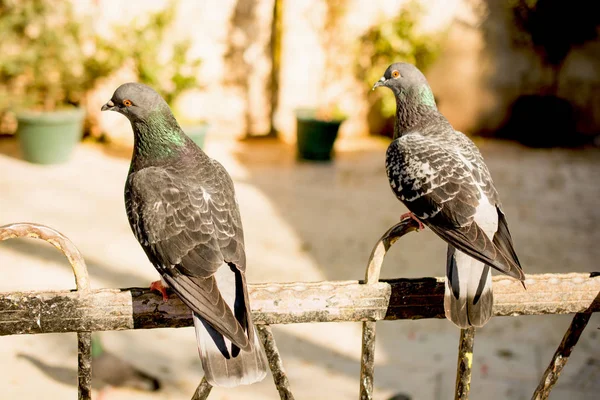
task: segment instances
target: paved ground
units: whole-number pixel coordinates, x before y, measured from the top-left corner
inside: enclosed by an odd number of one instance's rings
[[[374,139],[341,143],[336,161],[331,164],[296,163],[292,147],[272,142],[209,142],[207,152],[225,165],[235,180],[245,226],[250,282],[362,279],[368,255],[375,240],[405,211],[389,190],[383,167],[385,143]],[[157,276],[130,232],[124,210],[122,190],[129,163],[127,152],[120,154],[92,145],[80,145],[71,163],[50,167],[29,164],[19,159],[14,142],[0,140],[0,224],[28,220],[53,226],[72,239],[86,258],[94,287],[145,286]],[[600,195],[600,150],[530,150],[511,143],[479,142],[501,194],[519,255],[527,273],[600,271],[600,210],[597,206]],[[472,399],[528,399],[570,321],[570,316],[495,318],[477,335],[472,390]],[[458,330],[446,320],[378,323],[376,386],[376,399],[386,399],[400,392],[411,396],[413,400],[451,399],[454,382]],[[297,399],[356,399],[360,348],[360,325],[356,323],[337,324],[306,324],[273,328]],[[0,371],[3,399],[74,399],[76,355],[75,334],[0,337]],[[164,381],[164,389],[152,394],[130,390],[114,390],[104,393],[104,399],[189,399],[202,374],[191,328],[101,333],[104,346]],[[0,244],[1,291],[70,288],[74,283],[67,263],[51,246],[31,240],[11,240]],[[551,399],[593,399],[600,390],[600,317],[595,315],[577,347]],[[408,236],[393,248],[384,266],[383,277],[441,276],[444,270],[445,246],[429,230]],[[271,380],[232,391],[214,390],[211,399],[274,399],[278,398]]]

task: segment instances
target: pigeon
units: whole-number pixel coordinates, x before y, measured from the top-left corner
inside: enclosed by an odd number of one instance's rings
[[[481,327],[492,317],[493,299],[491,267],[523,282],[525,277],[515,251],[505,215],[488,169],[477,147],[467,136],[455,130],[437,108],[433,93],[424,75],[413,65],[406,63],[396,63],[389,66],[382,77],[374,84],[373,89],[383,86],[392,90],[396,100],[396,114],[393,140],[386,151],[386,171],[392,191],[410,212],[402,216],[416,219],[420,225],[424,224],[448,244],[444,304],[445,316],[460,328]]]
[[[153,283],[151,287],[159,289],[165,298],[165,286],[171,288],[192,311],[199,352],[206,379],[213,386],[230,387],[258,382],[266,376],[267,362],[253,323],[245,276],[246,261],[242,223],[232,180],[222,165],[209,157],[183,132],[164,99],[150,87],[137,83],[125,83],[116,89],[111,99],[100,109],[116,111],[129,119],[134,133],[134,148],[130,167],[125,186],[125,201],[128,220],[136,238],[161,277],[161,281]]]

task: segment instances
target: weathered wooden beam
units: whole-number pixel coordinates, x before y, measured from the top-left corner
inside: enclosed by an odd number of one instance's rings
[[[253,284],[249,288],[255,322],[259,324],[284,324],[289,323],[392,320],[399,319],[444,318],[443,305],[443,278],[387,280],[368,285],[355,281],[334,281],[307,283]],[[165,303],[159,295],[142,288],[91,290],[87,295],[72,291],[26,292],[0,293],[0,335],[158,328],[192,326],[190,310],[174,295]],[[528,275],[526,281],[528,289],[524,290],[518,281],[502,276],[494,276],[494,312],[496,316],[551,314],[563,314],[600,311],[600,302],[595,300],[600,292],[600,277],[591,277],[590,273]]]

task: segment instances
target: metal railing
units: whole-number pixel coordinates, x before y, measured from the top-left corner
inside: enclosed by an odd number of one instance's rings
[[[281,399],[294,399],[270,325],[296,323],[358,321],[363,323],[359,397],[363,399],[373,399],[376,321],[406,319],[443,318],[444,278],[378,280],[385,253],[396,240],[418,227],[412,219],[401,222],[387,231],[376,244],[369,260],[365,281],[336,281],[250,284],[249,290],[254,320],[268,359],[274,381]],[[161,297],[144,288],[109,289],[91,290],[84,260],[70,240],[51,228],[35,224],[18,223],[0,227],[0,240],[19,237],[39,238],[50,243],[66,255],[74,271],[77,290],[0,293],[0,335],[78,332],[78,399],[91,399],[91,332],[100,331],[192,326],[191,311],[174,295],[165,303]],[[526,275],[527,291],[516,280],[503,276],[494,276],[494,316],[554,314],[576,314],[531,399],[547,399],[592,313],[600,310],[600,273],[569,273]],[[467,399],[469,394],[475,329],[460,330],[455,399]],[[206,399],[212,387],[203,379],[193,395],[192,400]]]

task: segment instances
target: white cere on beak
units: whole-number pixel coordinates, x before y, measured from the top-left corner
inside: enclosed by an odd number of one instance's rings
[[[372,90],[374,90],[378,87],[383,85],[386,80],[387,79],[383,76],[373,85]]]

